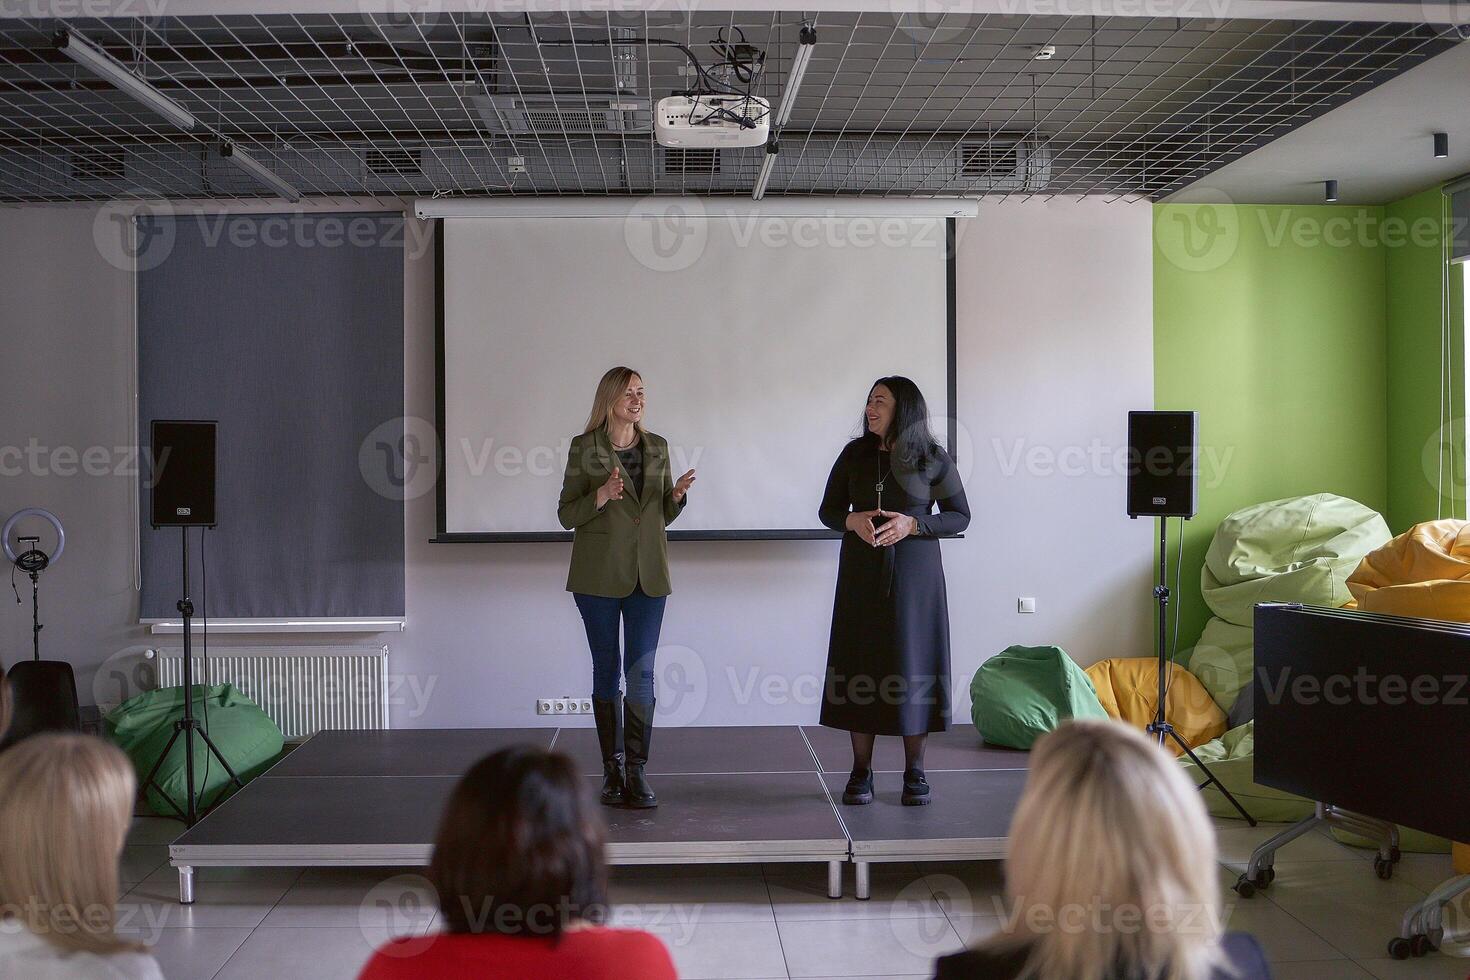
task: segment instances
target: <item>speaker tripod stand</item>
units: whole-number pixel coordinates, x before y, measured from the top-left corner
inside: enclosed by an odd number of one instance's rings
[[[173,724],[173,732],[140,788],[141,793],[152,787],[190,828],[213,807],[200,808],[199,800],[204,788],[195,789],[194,738],[202,739],[207,755],[211,754],[220,762],[236,789],[243,788],[243,784],[193,713],[194,686],[193,682],[191,634],[194,609],[190,596],[188,526],[181,526],[183,565],[183,597],[175,604],[183,619],[183,673],[182,681],[184,693],[183,716]],[[156,780],[157,774],[181,737],[184,745],[186,782],[183,807],[179,806]]]
[[[1146,727],[1147,733],[1157,737],[1160,746],[1165,748],[1167,739],[1172,739],[1207,778],[1197,786],[1201,790],[1211,785],[1215,785],[1224,797],[1251,827],[1258,823],[1224,785],[1196,755],[1191,748],[1167,719],[1166,706],[1170,660],[1168,654],[1167,627],[1167,613],[1170,596],[1167,574],[1167,516],[1159,516],[1159,563],[1158,578],[1153,592],[1158,608],[1157,652],[1158,662],[1158,681],[1157,700],[1154,718]],[[1180,527],[1181,549],[1183,531]]]

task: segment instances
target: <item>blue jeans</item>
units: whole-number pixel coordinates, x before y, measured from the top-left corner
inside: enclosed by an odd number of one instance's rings
[[[667,596],[649,597],[639,585],[627,598],[611,598],[574,593],[575,602],[583,618],[593,662],[593,698],[612,702],[619,697],[620,662],[626,678],[626,699],[634,703],[647,704],[654,702],[654,661]],[[619,645],[619,619],[623,625],[623,649]]]

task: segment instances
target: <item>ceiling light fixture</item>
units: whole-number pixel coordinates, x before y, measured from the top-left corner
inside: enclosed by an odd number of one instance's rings
[[[804,23],[799,34],[799,46],[793,60],[772,127],[772,131],[778,131],[785,126],[794,108],[795,98],[813,53],[816,40],[816,31],[810,23]]]
[[[192,130],[197,125],[195,117],[184,108],[102,49],[69,30],[61,30],[52,38],[55,48],[72,60],[183,129]]]
[[[773,139],[767,142],[761,168],[752,195],[752,200],[759,201],[763,198],[779,152],[779,144]]]
[[[292,203],[298,202],[301,197],[300,192],[290,184],[241,149],[228,142],[223,142],[218,149],[220,155],[242,170],[274,189],[279,195]]]

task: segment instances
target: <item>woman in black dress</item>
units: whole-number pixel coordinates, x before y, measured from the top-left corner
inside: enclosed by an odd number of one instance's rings
[[[929,432],[927,406],[917,386],[906,377],[882,377],[870,390],[863,420],[863,434],[846,445],[833,467],[818,516],[827,527],[843,532],[820,723],[849,731],[855,761],[842,801],[852,806],[873,802],[872,754],[876,735],[903,736],[905,753],[902,804],[928,804],[930,790],[922,767],[927,733],[946,730],[950,711],[949,639],[946,593],[938,536],[963,532],[970,522],[969,508],[954,463]]]

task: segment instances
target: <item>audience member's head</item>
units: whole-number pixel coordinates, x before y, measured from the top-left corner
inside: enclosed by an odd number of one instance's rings
[[[568,757],[527,746],[501,750],[480,761],[460,780],[443,812],[429,871],[448,932],[556,936],[572,925],[602,921],[606,913],[606,878],[602,828],[587,802],[584,784]]]
[[[1113,976],[1145,976],[1162,980],[1204,980],[1221,961],[1215,831],[1195,787],[1172,757],[1133,729],[1111,721],[1068,722],[1039,741],[1033,751],[1027,784],[1013,819],[1006,868],[1006,888],[1014,929],[995,938],[991,947],[1027,946],[1026,976],[1075,980]]]
[[[97,738],[70,734],[37,734],[0,753],[0,913],[63,950],[105,954],[142,949],[140,944],[124,941],[115,934],[115,907],[119,892],[119,860],[130,822],[135,792],[134,770],[121,750]]]

